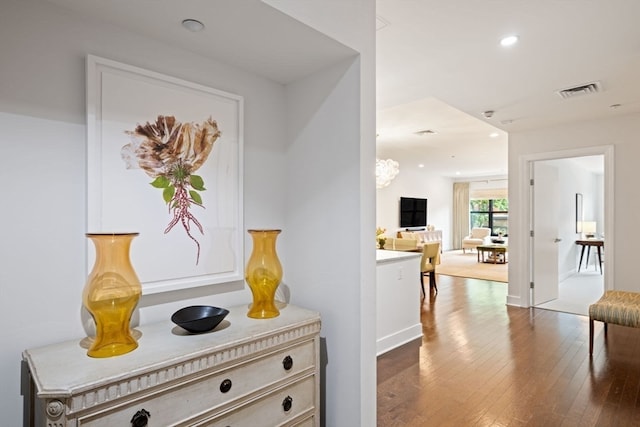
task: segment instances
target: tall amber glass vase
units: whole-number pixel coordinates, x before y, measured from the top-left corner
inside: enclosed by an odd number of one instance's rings
[[[138,343],[132,335],[130,327],[130,319],[142,293],[141,284],[130,262],[129,253],[131,242],[139,233],[109,234],[95,233],[89,233],[85,235],[93,241],[96,251],[95,262],[83,291],[83,303],[94,319],[96,326],[96,336],[87,353],[91,357],[102,358],[116,356],[130,352],[138,347]]]
[[[283,273],[281,264],[276,252],[276,239],[282,230],[254,230],[247,230],[253,239],[253,249],[245,270],[245,278],[251,290],[253,296],[253,300],[247,316],[251,318],[257,318],[262,319],[275,317],[279,315],[279,311],[275,304],[275,293],[281,281]]]

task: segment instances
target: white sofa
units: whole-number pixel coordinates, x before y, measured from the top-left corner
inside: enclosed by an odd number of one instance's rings
[[[491,229],[482,227],[475,227],[471,229],[471,233],[462,240],[462,248],[464,254],[466,249],[473,249],[485,243],[488,239],[491,234]]]
[[[401,232],[399,237],[387,239],[387,244],[385,244],[385,249],[389,249],[403,251],[416,251],[421,250],[422,244],[423,244],[420,240],[420,236],[413,233],[409,233]]]

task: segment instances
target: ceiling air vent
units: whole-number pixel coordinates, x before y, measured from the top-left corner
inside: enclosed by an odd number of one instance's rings
[[[600,92],[601,89],[599,81],[586,84],[582,85],[557,91],[557,92],[562,98],[567,99],[579,96],[593,94]]]

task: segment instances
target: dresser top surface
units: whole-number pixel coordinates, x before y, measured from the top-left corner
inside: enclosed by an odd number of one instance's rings
[[[142,334],[138,341],[139,347],[128,354],[107,358],[92,358],[87,355],[81,339],[25,350],[22,357],[28,364],[40,395],[70,395],[80,389],[122,380],[133,375],[139,375],[161,369],[217,352],[232,350],[232,355],[227,354],[222,358],[225,362],[233,359],[236,353],[241,357],[254,351],[286,344],[287,340],[294,341],[305,336],[289,336],[286,331],[293,329],[309,327],[308,336],[316,335],[320,327],[320,317],[319,313],[292,305],[286,305],[280,308],[280,316],[269,319],[253,319],[247,317],[247,304],[230,308],[227,317],[212,331],[200,334],[190,334],[168,320],[134,328]],[[248,344],[251,348],[240,351],[233,350]],[[252,345],[266,339],[266,344]],[[271,340],[272,336],[280,337]]]

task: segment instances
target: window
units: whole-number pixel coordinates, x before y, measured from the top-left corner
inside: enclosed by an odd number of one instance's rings
[[[508,199],[471,199],[470,204],[470,227],[484,227],[491,228],[493,236],[501,232],[504,236],[508,236]]]

